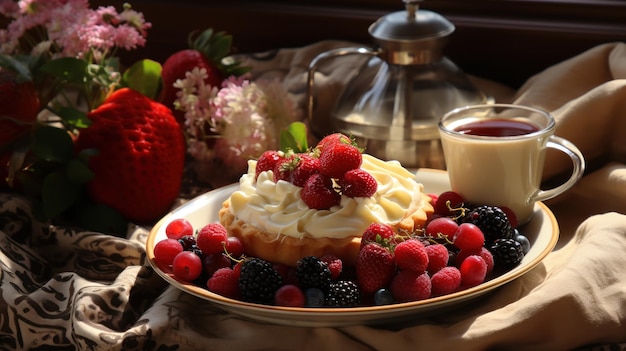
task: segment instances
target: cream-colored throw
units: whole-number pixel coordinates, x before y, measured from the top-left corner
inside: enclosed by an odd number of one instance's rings
[[[567,193],[547,203],[559,221],[561,233],[558,245],[535,269],[466,306],[459,307],[398,328],[358,326],[335,328],[286,327],[244,320],[166,284],[141,262],[147,228],[132,228],[128,238],[113,238],[102,234],[41,226],[30,216],[28,204],[8,195],[0,196],[0,265],[2,272],[0,290],[0,349],[24,350],[43,345],[54,345],[83,350],[137,350],[142,349],[215,350],[569,350],[604,345],[626,350],[626,44],[606,43],[547,69],[531,78],[518,91],[474,77],[476,84],[499,101],[531,105],[551,111],[558,121],[557,134],[572,141],[583,151],[589,163],[587,175]],[[303,47],[245,57],[256,77],[275,77],[284,81],[303,104],[306,90],[306,69],[311,59],[320,52],[349,43],[329,41]],[[357,63],[333,62],[320,69],[317,78],[317,114],[330,110],[342,86],[354,71]],[[568,170],[569,162],[548,154],[545,172],[546,182]]]

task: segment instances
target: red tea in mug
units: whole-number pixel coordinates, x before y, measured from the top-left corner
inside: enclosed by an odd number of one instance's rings
[[[464,134],[474,135],[478,136],[499,137],[515,136],[524,135],[540,131],[540,127],[525,121],[509,119],[492,118],[469,122],[454,128],[454,131]]]

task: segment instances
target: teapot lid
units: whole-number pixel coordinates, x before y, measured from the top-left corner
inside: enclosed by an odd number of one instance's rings
[[[370,26],[369,32],[384,51],[389,51],[385,60],[391,63],[404,64],[420,64],[427,63],[441,58],[440,50],[443,45],[443,39],[455,31],[455,26],[449,21],[438,13],[418,8],[421,0],[402,0],[406,5],[406,10],[391,13],[380,18]],[[399,59],[397,53],[405,52],[402,56],[410,56]],[[425,55],[425,51],[430,51]]]

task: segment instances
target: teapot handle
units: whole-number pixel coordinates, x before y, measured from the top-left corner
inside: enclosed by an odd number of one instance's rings
[[[317,55],[311,62],[308,69],[307,90],[307,118],[310,125],[313,119],[313,97],[314,77],[318,66],[324,61],[330,58],[358,54],[365,54],[373,57],[379,55],[380,51],[365,47],[349,47],[345,48],[340,48],[327,51]]]

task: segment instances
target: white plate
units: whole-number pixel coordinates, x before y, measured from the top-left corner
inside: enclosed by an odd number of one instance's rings
[[[160,269],[154,260],[154,245],[165,238],[165,226],[172,220],[178,218],[187,218],[196,229],[210,222],[218,221],[217,214],[223,202],[239,185],[234,184],[208,192],[191,200],[164,217],[154,226],[149,235],[146,246],[148,260],[152,267],[168,282],[179,289],[219,306],[225,310],[243,317],[258,321],[283,325],[329,327],[363,324],[388,324],[409,322],[432,314],[443,309],[451,308],[487,293],[504,284],[518,278],[539,264],[552,250],[557,242],[559,233],[558,224],[552,212],[542,203],[536,203],[533,219],[520,230],[531,240],[532,247],[519,265],[510,271],[472,288],[447,295],[419,301],[381,306],[346,308],[293,308],[263,305],[243,302],[220,296],[200,287],[178,281],[170,274]],[[450,189],[446,171],[421,169],[416,172],[416,179],[425,185],[425,192],[438,194]]]

